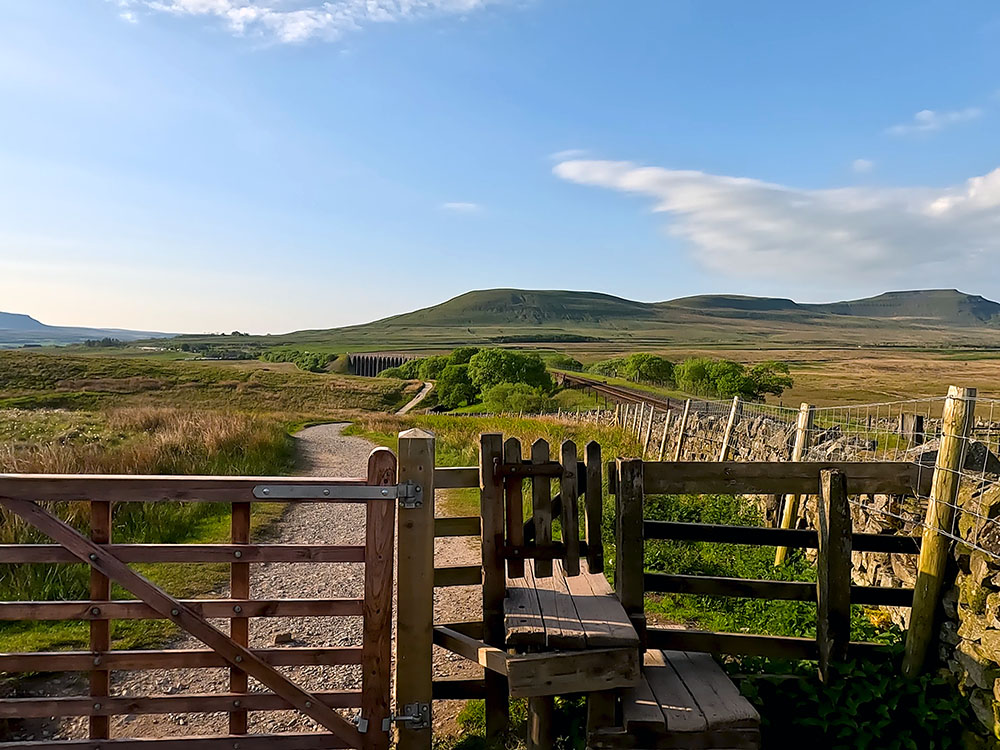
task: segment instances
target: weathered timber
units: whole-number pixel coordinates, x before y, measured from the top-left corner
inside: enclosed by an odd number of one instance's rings
[[[847,645],[850,640],[850,625],[852,553],[851,540],[852,524],[847,492],[847,477],[837,470],[822,470],[817,501],[817,526],[819,544],[816,563],[817,569],[817,635],[820,679],[825,682],[831,680],[831,665],[845,661],[847,656]]]

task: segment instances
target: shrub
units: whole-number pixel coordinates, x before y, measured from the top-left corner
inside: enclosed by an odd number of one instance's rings
[[[555,369],[577,372],[583,371],[583,364],[578,360],[568,355],[560,353],[555,353],[546,357],[545,360],[548,366]]]
[[[420,359],[417,368],[417,373],[419,378],[423,380],[436,380],[444,369],[450,364],[448,356],[442,355],[438,355]]]
[[[452,351],[448,358],[448,364],[457,365],[468,364],[472,357],[480,351],[480,347],[470,347],[460,347]]]
[[[337,358],[336,354],[323,353],[284,349],[273,349],[260,355],[260,360],[271,362],[288,362],[293,363],[300,369],[311,372],[323,372],[327,366]],[[231,356],[223,358],[235,359],[240,357]]]
[[[587,368],[587,371],[596,374],[612,377],[624,376],[620,374],[624,369],[624,358],[614,358],[593,363]]]
[[[484,391],[482,398],[485,409],[491,413],[512,412],[535,414],[555,411],[557,407],[555,400],[548,395],[544,390],[521,383],[502,383],[493,386]]]
[[[674,378],[678,387],[686,392],[698,395],[726,398],[737,396],[746,401],[763,401],[767,395],[779,395],[793,384],[787,364],[772,361],[760,363],[749,370],[742,364],[728,360],[714,360],[707,358],[691,358],[674,367]]]
[[[672,363],[663,357],[646,353],[636,353],[630,355],[623,360],[620,375],[633,381],[667,385],[672,385],[674,381],[674,367]]]

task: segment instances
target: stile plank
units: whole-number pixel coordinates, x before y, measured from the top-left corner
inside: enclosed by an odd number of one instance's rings
[[[704,732],[708,727],[707,721],[698,704],[685,685],[681,678],[665,657],[663,652],[658,650],[648,650],[644,657],[644,671],[646,678],[664,716],[667,731],[680,733],[693,732]]]
[[[505,478],[504,485],[506,508],[506,543],[515,547],[524,544],[523,491],[523,478],[518,475],[510,475]],[[504,464],[521,465],[521,448],[520,441],[515,438],[510,438],[504,442]],[[508,559],[507,564],[507,575],[512,578],[524,577],[524,561],[519,559]]]
[[[552,513],[551,486],[549,477],[532,477],[532,508],[536,545],[543,546],[550,544],[552,540]],[[531,460],[533,464],[547,463],[549,459],[549,447],[547,441],[539,439],[532,444],[531,453]],[[552,575],[552,562],[548,560],[536,559],[534,563],[534,575],[540,578]]]
[[[579,520],[578,499],[578,472],[577,451],[575,443],[567,440],[561,445],[561,457],[563,470],[560,478],[561,516],[562,538],[565,548],[564,576],[577,576],[580,572]]]
[[[604,573],[604,555],[602,531],[603,513],[602,461],[600,444],[592,440],[587,443],[585,450],[586,484],[585,497],[585,537],[587,545],[587,556],[588,570],[592,573]]]
[[[639,638],[626,613],[603,574],[594,574],[584,569],[581,575],[565,579],[568,589],[573,598],[581,623],[584,628],[588,648],[629,647],[639,647]]]
[[[654,695],[646,679],[644,677],[638,684],[625,690],[622,695],[622,711],[623,727],[628,734],[639,731],[648,732],[663,732],[665,728],[665,718],[659,702]]]
[[[663,651],[663,657],[672,666],[699,707],[705,718],[708,730],[758,727],[760,720],[759,714],[739,691],[710,654],[702,653],[692,653],[677,651]]]
[[[507,646],[528,649],[545,647],[545,631],[532,566],[528,565],[524,569],[525,576],[507,581],[507,595],[504,603],[505,611],[505,629]]]
[[[546,628],[546,644],[549,648],[573,650],[580,650],[586,648],[586,630],[581,621],[573,598],[568,588],[566,571],[561,561],[556,561],[553,567],[553,575],[545,579],[539,579],[536,585],[543,591],[552,591],[552,596],[545,599],[551,608],[547,609],[540,594],[540,602],[543,618]]]

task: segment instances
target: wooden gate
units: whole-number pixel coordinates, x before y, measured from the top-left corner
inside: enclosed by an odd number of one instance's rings
[[[84,601],[0,602],[0,621],[85,620],[90,622],[90,651],[0,654],[0,672],[89,672],[89,697],[0,698],[0,719],[89,716],[89,739],[31,742],[31,748],[120,748],[253,749],[283,750],[339,747],[384,750],[388,745],[395,505],[419,503],[421,488],[411,481],[397,484],[396,457],[384,448],[370,454],[367,477],[351,479],[305,478],[38,475],[0,475],[0,506],[51,538],[56,544],[0,544],[0,574],[8,563],[84,563],[90,566],[90,598]],[[231,503],[232,544],[113,544],[111,536],[114,502],[179,502]],[[358,503],[366,506],[366,542],[361,546],[250,543],[251,508],[259,502],[307,502]],[[250,599],[250,563],[298,563],[335,562],[364,565],[364,599]],[[363,616],[362,644],[328,648],[249,648],[249,618],[285,616]],[[230,667],[230,692],[204,695],[111,695],[111,671],[217,667]],[[109,738],[112,714],[158,714],[176,712],[229,712],[229,734],[168,739]],[[178,600],[129,567],[129,563],[230,563],[229,599]],[[111,649],[110,626],[113,619],[167,619],[206,645],[207,649],[123,651]],[[310,692],[287,678],[276,667],[295,665],[362,665],[361,691]],[[247,735],[247,712],[293,709],[308,715],[325,732]],[[90,535],[85,535],[50,512],[47,501],[83,501],[90,504]],[[134,600],[111,599],[112,583],[132,593]],[[229,634],[209,622],[209,618],[229,619]],[[269,691],[250,690],[249,676]],[[25,747],[26,743],[0,742],[0,748]],[[335,709],[356,709],[354,721]]]

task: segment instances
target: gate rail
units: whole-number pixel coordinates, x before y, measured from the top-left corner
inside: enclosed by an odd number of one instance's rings
[[[89,716],[89,740],[33,741],[32,748],[111,747],[260,748],[298,748],[343,747],[383,750],[390,744],[383,722],[389,715],[395,505],[419,503],[420,487],[408,482],[397,486],[396,456],[387,449],[375,449],[369,458],[366,478],[344,478],[27,475],[0,474],[0,505],[52,539],[56,544],[0,544],[0,564],[41,563],[84,563],[90,566],[90,596],[86,601],[0,601],[0,621],[81,620],[90,621],[89,651],[0,654],[0,670],[7,672],[87,671],[90,678],[89,697],[0,698],[0,719],[58,716]],[[115,502],[178,502],[225,502],[232,506],[231,544],[112,544],[112,507]],[[353,503],[366,505],[366,540],[364,545],[251,544],[250,519],[254,502],[310,502]],[[250,564],[256,562],[346,562],[364,564],[364,598],[254,600],[250,595]],[[361,646],[257,649],[248,648],[250,617],[362,616],[363,636]],[[110,671],[229,666],[230,688],[228,693],[139,696],[110,696]],[[157,739],[109,739],[111,715],[226,711],[229,715],[229,735]],[[230,599],[179,600],[130,568],[128,564],[157,562],[230,563]],[[112,650],[109,627],[113,619],[167,619],[205,644],[207,649]],[[275,668],[294,665],[362,665],[361,691],[314,692],[300,687]],[[247,735],[247,712],[292,709],[308,715],[328,732]],[[43,504],[52,501],[86,501],[90,507],[89,537],[61,520]],[[133,593],[134,600],[111,600],[112,582]],[[208,617],[229,619],[229,635],[208,622]],[[271,692],[250,692],[248,680],[252,676]],[[334,709],[361,709],[355,723]],[[1,743],[0,748],[24,747],[24,743]]]

